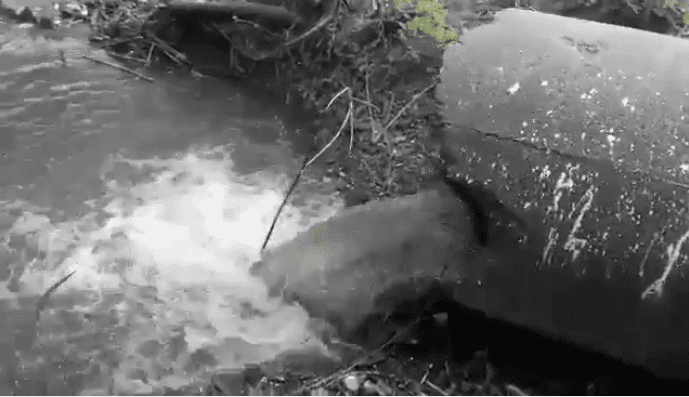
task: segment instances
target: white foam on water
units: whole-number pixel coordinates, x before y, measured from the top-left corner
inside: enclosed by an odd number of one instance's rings
[[[115,393],[152,393],[160,384],[174,387],[195,376],[189,368],[190,355],[202,348],[211,353],[219,365],[224,367],[270,359],[282,352],[298,349],[325,349],[309,328],[309,316],[300,306],[284,304],[281,299],[269,298],[266,284],[249,273],[250,265],[260,258],[260,248],[286,188],[286,177],[267,172],[243,176],[234,172],[228,154],[217,150],[197,150],[175,158],[146,160],[114,159],[113,163],[127,166],[139,182],[122,183],[110,178],[105,198],[93,204],[94,211],[81,218],[58,223],[36,210],[24,212],[5,234],[3,241],[7,243],[10,236],[23,236],[26,245],[41,253],[30,260],[18,284],[19,292],[10,292],[4,284],[0,286],[0,299],[21,295],[42,294],[48,286],[67,273],[77,271],[57,292],[84,294],[92,298],[78,310],[89,313],[112,293],[123,298],[114,306],[121,326],[126,330],[126,336],[112,336],[119,352],[119,364],[110,370]],[[271,239],[271,245],[288,240],[309,225],[332,215],[338,207],[318,197],[319,209],[316,215],[289,205],[284,210]],[[176,357],[141,353],[142,346],[152,340],[168,345],[173,337],[184,337],[187,351]],[[148,381],[133,379],[131,373],[146,372]]]

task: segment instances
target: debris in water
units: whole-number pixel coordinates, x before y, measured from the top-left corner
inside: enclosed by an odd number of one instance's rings
[[[101,64],[133,75],[149,82],[155,82],[152,78],[146,76],[129,68],[119,65],[106,61],[97,59],[83,54],[82,58],[89,60],[95,63]]]
[[[59,280],[55,283],[42,295],[37,304],[36,312],[36,316],[37,322],[40,317],[40,313],[45,307],[51,295],[58,287],[64,283],[75,274],[76,270],[74,270]]]

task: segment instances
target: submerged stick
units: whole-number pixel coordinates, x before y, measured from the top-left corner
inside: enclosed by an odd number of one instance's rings
[[[284,198],[276,213],[270,228],[265,239],[261,248],[261,251],[264,251],[267,245],[275,227],[280,214],[282,211],[289,197],[295,188],[299,180],[308,164],[309,164],[308,157],[305,157],[302,165],[294,180],[286,193]]]
[[[110,51],[106,51],[107,55],[114,58],[129,62],[133,62],[146,63],[146,60],[145,60],[141,58],[137,58],[125,55],[118,54],[114,52]]]
[[[82,55],[82,58],[89,60],[95,63],[111,67],[118,70],[131,74],[137,77],[150,82],[155,82],[152,78],[145,76],[142,74],[126,67],[102,60],[91,57],[86,55]]]
[[[59,280],[50,287],[49,287],[47,291],[42,295],[37,304],[36,313],[36,318],[38,321],[41,312],[45,307],[51,295],[58,287],[64,283],[75,274],[76,270],[74,270]]]
[[[145,62],[146,67],[150,67],[151,65],[151,61],[153,52],[157,44],[153,43],[150,48],[148,53],[147,58]]]

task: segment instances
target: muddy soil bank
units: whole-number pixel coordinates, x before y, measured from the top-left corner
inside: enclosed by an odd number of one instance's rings
[[[322,174],[322,178],[330,178],[339,190],[344,193],[348,205],[356,205],[372,199],[405,195],[414,193],[437,178],[437,163],[438,144],[431,134],[441,125],[437,102],[434,96],[435,84],[442,62],[442,52],[432,46],[432,37],[402,42],[396,51],[424,51],[428,53],[411,59],[396,60],[385,66],[373,61],[359,67],[367,69],[360,76],[363,95],[351,94],[354,99],[340,99],[343,103],[333,105],[328,109],[323,109],[335,94],[350,87],[342,87],[337,91],[332,87],[325,86],[321,88],[309,87],[314,81],[285,90],[287,102],[296,114],[302,114],[301,120],[312,120],[302,127],[303,139],[310,142],[311,155],[317,153],[333,139],[333,133],[339,131],[340,135],[322,155],[312,172]],[[370,109],[364,109],[369,105],[362,105],[360,101],[371,102]],[[382,82],[374,88],[372,81]],[[329,95],[319,95],[326,90],[330,91]],[[375,95],[363,96],[375,90]],[[349,113],[350,121],[344,124]],[[382,78],[376,78],[382,74],[387,74]]]

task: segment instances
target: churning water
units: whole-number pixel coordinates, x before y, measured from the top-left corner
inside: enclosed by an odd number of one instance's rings
[[[292,175],[299,165],[284,137],[279,112],[228,83],[209,80],[186,80],[159,73],[154,84],[125,78],[119,71],[88,63],[79,56],[93,51],[92,57],[105,55],[87,47],[82,37],[48,40],[16,27],[0,26],[0,196],[0,393],[150,394],[202,384],[214,369],[270,359],[290,350],[311,349],[326,353],[323,345],[313,334],[306,311],[268,296],[266,285],[248,273],[250,265],[260,257],[260,247]],[[316,221],[332,215],[338,206],[328,193],[312,193],[299,206],[287,205],[270,243],[284,241]],[[49,286],[72,271],[74,275],[56,291],[36,321],[36,303]],[[67,54],[67,66],[57,61],[60,48]]]

